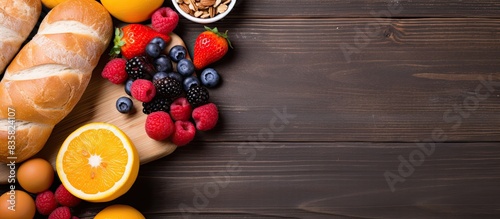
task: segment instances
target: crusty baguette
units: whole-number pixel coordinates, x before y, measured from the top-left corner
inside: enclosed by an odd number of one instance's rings
[[[23,43],[27,38],[35,26],[40,16],[42,6],[40,0],[1,0],[0,5],[0,74],[2,74],[6,67],[19,50]]]
[[[54,7],[46,16],[41,23],[37,34],[22,48],[9,65],[0,84],[0,146],[0,162],[9,162],[15,157],[17,163],[26,160],[42,149],[52,131],[53,127],[69,113],[80,99],[88,84],[93,70],[96,66],[102,54],[106,50],[113,33],[113,26],[111,17],[102,5],[94,0],[68,0]],[[8,146],[8,128],[13,125],[9,121],[9,110],[15,120],[16,132],[14,154],[9,154]]]

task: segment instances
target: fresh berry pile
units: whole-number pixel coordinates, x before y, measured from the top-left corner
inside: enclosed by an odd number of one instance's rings
[[[145,123],[145,132],[151,138],[158,141],[169,140],[178,146],[185,146],[194,139],[196,131],[207,131],[212,129],[216,126],[219,116],[218,107],[210,100],[209,89],[215,88],[220,84],[221,78],[218,72],[213,68],[205,67],[222,58],[227,51],[229,43],[227,35],[218,33],[217,28],[211,29],[209,28],[198,37],[195,46],[194,62],[189,58],[187,49],[180,44],[167,49],[171,39],[168,34],[175,29],[179,16],[169,8],[160,8],[152,16],[152,27],[139,24],[129,24],[121,28],[117,28],[111,60],[106,64],[102,72],[102,77],[115,84],[124,84],[125,95],[117,98],[116,107],[120,113],[128,113],[139,111],[147,115]],[[140,101],[142,106],[134,106],[134,99]],[[210,44],[202,44],[197,41],[205,41]]]
[[[72,210],[80,204],[83,201],[73,195],[60,183],[59,186],[53,191],[49,189],[43,192],[36,194],[35,199],[35,204],[37,212],[40,215],[46,216],[50,219],[75,219],[79,218],[73,215],[72,214]]]

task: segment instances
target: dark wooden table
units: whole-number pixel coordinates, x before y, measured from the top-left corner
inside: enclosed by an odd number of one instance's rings
[[[353,1],[330,0],[286,1],[240,0],[232,14],[221,21],[210,25],[229,32],[234,49],[214,67],[223,75],[223,86],[211,91],[211,99],[220,106],[221,120],[215,130],[197,135],[195,142],[162,159],[143,165],[136,183],[127,194],[111,203],[97,204],[84,203],[76,212],[81,218],[90,218],[107,205],[117,203],[135,206],[148,218],[415,218],[500,218],[500,1],[391,0]],[[182,19],[176,31],[190,47],[203,26]]]

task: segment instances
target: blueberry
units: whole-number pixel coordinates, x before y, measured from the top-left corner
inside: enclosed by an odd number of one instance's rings
[[[167,77],[172,78],[180,82],[183,82],[183,80],[182,76],[178,73],[174,72],[169,72],[171,73],[167,73]]]
[[[171,61],[170,60],[168,57],[168,56],[161,54],[163,55],[159,55],[156,59],[154,59],[153,63],[155,67],[158,72],[169,72],[173,70]]]
[[[153,77],[153,81],[158,80],[162,78],[164,78],[168,76],[169,75],[165,72],[158,72],[154,74]]]
[[[129,113],[133,108],[133,104],[132,100],[128,97],[119,97],[116,102],[116,106],[117,110],[121,113]]]
[[[188,77],[192,75],[194,73],[195,69],[194,65],[192,61],[187,59],[181,59],[177,64],[177,72],[183,76],[184,77]]]
[[[126,82],[125,87],[125,91],[130,97],[131,95],[131,86],[134,80],[133,79],[128,79]]]
[[[163,38],[159,37],[157,37],[153,38],[150,42],[150,43],[155,44],[157,44],[160,48],[162,51],[166,48],[167,44],[165,40]]]
[[[186,58],[187,54],[186,48],[180,45],[175,45],[177,46],[172,47],[169,52],[169,55],[172,61],[177,62],[178,62],[181,60]]]
[[[145,49],[147,55],[153,58],[154,58],[158,57],[161,53],[162,50],[161,49],[159,45],[154,43],[148,43]]]
[[[185,91],[190,90],[188,89],[195,85],[200,85],[200,82],[197,77],[193,75],[193,76],[186,77],[183,82],[184,88]]]
[[[211,88],[215,87],[219,84],[220,78],[220,76],[216,70],[212,68],[207,68],[203,70],[200,76],[200,80],[202,84],[203,85],[209,88]]]

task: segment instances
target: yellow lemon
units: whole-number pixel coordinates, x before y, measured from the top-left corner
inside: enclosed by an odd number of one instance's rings
[[[162,6],[164,0],[101,0],[101,2],[111,15],[117,19],[124,22],[131,23],[137,23],[145,21],[149,19],[155,10]]]
[[[41,0],[42,4],[46,7],[50,9],[51,9],[57,5],[67,0]]]
[[[100,211],[94,218],[95,219],[145,219],[145,218],[139,211],[132,207],[127,205],[116,204],[107,207]]]
[[[56,169],[62,183],[70,193],[81,199],[92,202],[105,202],[113,200],[124,194],[131,188],[137,177],[140,163],[138,153],[135,147],[127,135],[120,128],[108,123],[100,123],[94,122],[82,126],[70,134],[63,143],[58,153],[56,160]]]

